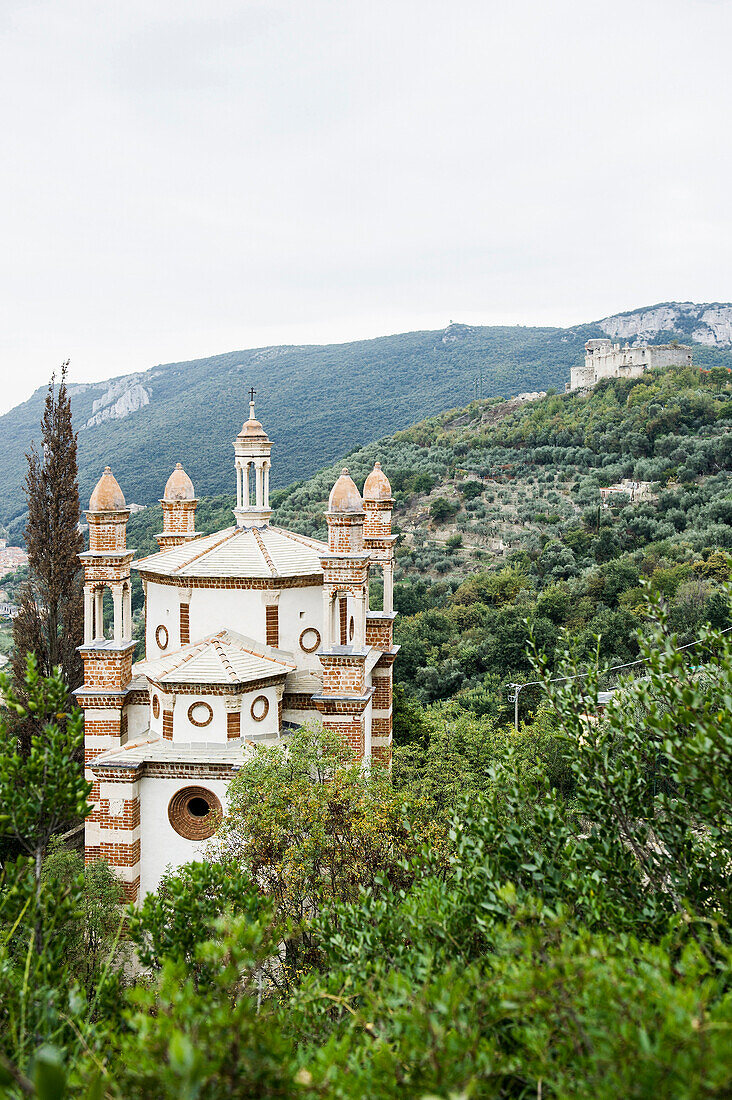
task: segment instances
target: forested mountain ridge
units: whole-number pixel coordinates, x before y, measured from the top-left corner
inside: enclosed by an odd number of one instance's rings
[[[349,454],[345,462],[360,486],[378,457],[389,475],[396,500],[394,529],[400,534],[396,574],[397,642],[403,647],[394,672],[406,694],[425,704],[449,699],[478,714],[501,710],[506,718],[506,684],[530,679],[527,618],[539,645],[553,654],[563,627],[571,631],[579,660],[589,661],[601,633],[600,655],[606,667],[636,659],[634,631],[643,625],[643,582],[665,597],[672,623],[685,642],[693,639],[703,621],[725,626],[729,618],[723,586],[729,578],[732,543],[732,376],[725,370],[702,371],[694,367],[649,371],[639,379],[603,381],[591,392],[555,395],[531,402],[485,400],[429,419]],[[274,494],[276,524],[324,538],[323,514],[329,491],[342,465],[342,460],[312,478]],[[604,509],[599,490],[626,477],[652,483],[651,499],[634,503],[623,496]],[[161,527],[160,508],[150,508],[130,520],[130,543],[142,552],[155,549],[153,535]],[[201,502],[197,527],[209,531],[229,524],[232,500],[227,497]],[[539,694],[524,693],[523,706],[537,705]]]
[[[169,471],[181,460],[202,498],[228,491],[231,481],[231,444],[246,414],[246,390],[252,383],[258,392],[257,408],[276,447],[272,486],[282,487],[317,470],[359,443],[365,443],[472,398],[476,379],[483,378],[483,394],[507,397],[520,392],[564,388],[571,366],[581,360],[586,339],[603,335],[602,322],[567,328],[477,327],[451,323],[445,330],[408,333],[337,345],[264,348],[226,353],[201,360],[169,364],[109,381],[71,386],[75,425],[79,431],[80,498],[86,501],[103,467],[110,463],[129,501],[148,504],[159,499]],[[32,438],[37,437],[45,390],[40,388],[32,397],[0,418],[0,519],[16,537],[22,527],[24,455]],[[732,352],[699,345],[694,360],[701,364],[732,362]]]

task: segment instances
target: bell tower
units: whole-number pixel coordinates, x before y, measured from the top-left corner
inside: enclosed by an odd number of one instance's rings
[[[250,391],[249,415],[234,443],[237,484],[237,504],[234,513],[238,527],[260,527],[268,525],[272,514],[269,504],[269,490],[270,458],[272,443],[254,413],[254,401],[255,391],[252,387]]]
[[[371,756],[370,733],[366,723],[366,712],[374,690],[367,684],[367,661],[370,653],[367,644],[368,583],[370,554],[364,547],[364,507],[358,488],[345,468],[331,491],[326,519],[328,526],[328,553],[320,558],[323,572],[323,628],[322,645],[318,652],[323,671],[323,692],[313,697],[325,727],[337,730],[359,758]]]
[[[84,667],[84,682],[75,694],[84,714],[85,736],[85,776],[92,784],[90,799],[93,809],[85,825],[85,861],[102,858],[120,874],[128,900],[135,900],[139,881],[139,797],[124,783],[99,783],[94,772],[94,760],[102,753],[122,746],[126,740],[125,698],[132,678],[132,659],[136,643],[132,640],[130,564],[134,553],[126,549],[126,526],[130,513],[119,485],[107,466],[92,494],[86,516],[89,527],[89,550],[79,555],[84,569],[84,643],[79,649]],[[111,594],[111,609],[105,607],[105,593]]]

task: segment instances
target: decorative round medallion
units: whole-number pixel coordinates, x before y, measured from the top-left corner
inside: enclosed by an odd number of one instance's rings
[[[171,825],[177,834],[189,840],[196,841],[208,839],[213,835],[223,815],[221,804],[217,796],[208,789],[198,786],[189,786],[178,791],[171,799],[168,806],[168,817]]]
[[[351,616],[349,628],[349,640],[353,641],[355,633],[355,625],[354,618],[355,617]]]
[[[269,702],[266,696],[262,695],[258,695],[253,701],[251,705],[250,711],[252,719],[257,722],[262,721],[266,716],[269,710]]]
[[[307,653],[312,653],[317,650],[321,643],[321,635],[317,629],[311,627],[304,629],[299,638],[299,643],[302,650]]]
[[[197,727],[205,727],[209,725],[213,718],[213,711],[211,706],[206,702],[200,700],[191,704],[188,709],[187,714],[189,720],[191,724]]]
[[[158,719],[160,714],[160,704],[159,697],[154,693],[152,701],[152,712],[155,719]]]
[[[156,628],[155,637],[158,646],[161,650],[165,650],[167,648],[169,640],[168,629],[162,624]]]

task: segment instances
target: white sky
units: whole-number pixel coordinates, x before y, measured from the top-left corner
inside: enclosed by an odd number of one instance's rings
[[[0,0],[0,412],[23,399],[69,356],[75,381],[99,379],[165,362],[265,344],[338,341],[463,322],[571,324],[662,300],[732,300],[731,1],[715,0],[371,0]]]

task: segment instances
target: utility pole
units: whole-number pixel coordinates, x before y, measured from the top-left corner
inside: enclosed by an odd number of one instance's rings
[[[509,690],[508,701],[510,702],[514,701],[514,726],[517,733],[519,729],[519,695],[523,685],[513,683],[508,685]]]

